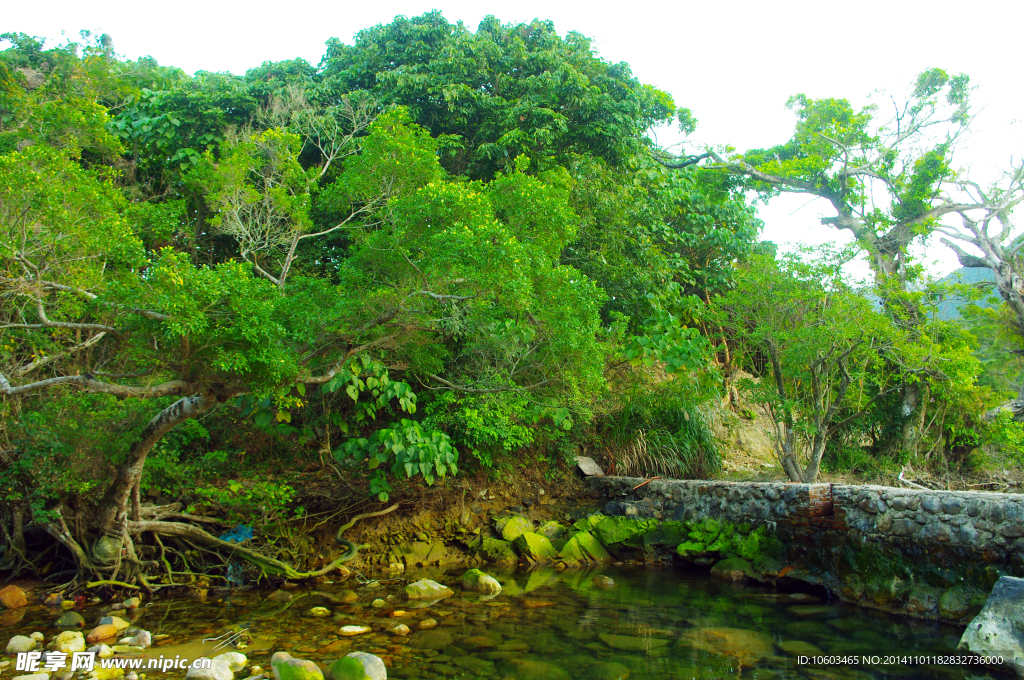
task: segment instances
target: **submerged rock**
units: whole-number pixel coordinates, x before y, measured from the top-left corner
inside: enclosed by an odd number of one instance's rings
[[[507,662],[506,672],[517,680],[571,680],[570,674],[559,666],[544,662],[526,659],[512,659]]]
[[[271,659],[272,673],[275,680],[324,680],[323,673],[314,662],[295,658],[286,652],[276,652]]]
[[[339,630],[341,636],[350,637],[367,633],[372,631],[372,628],[367,626],[355,625],[342,626]]]
[[[611,577],[604,575],[594,576],[592,580],[594,586],[601,589],[610,589],[615,587],[615,582]]]
[[[943,592],[939,599],[939,613],[943,618],[955,620],[959,619],[967,614],[969,603],[969,599],[961,589],[954,587]]]
[[[968,625],[960,641],[958,649],[967,650],[981,656],[1003,656],[1004,666],[1017,673],[1018,677],[1024,677],[1024,579],[1006,576],[1002,576],[995,585],[981,612]]]
[[[737,659],[746,664],[751,664],[771,654],[773,646],[771,638],[767,635],[753,630],[721,627],[691,629],[684,631],[680,638],[679,645]]]
[[[117,635],[118,631],[117,627],[112,624],[101,624],[90,631],[86,638],[87,642],[93,643],[114,638]]]
[[[449,588],[430,579],[422,579],[413,583],[409,584],[405,587],[406,596],[411,600],[415,599],[432,600],[440,599],[454,595],[454,591]]]
[[[85,625],[85,620],[80,613],[72,611],[68,611],[61,616],[57,621],[55,625],[59,628],[83,628]]]
[[[628,668],[620,663],[612,661],[594,663],[587,670],[587,677],[593,680],[627,680],[630,676],[630,672]]]
[[[645,637],[636,637],[623,635],[605,634],[601,634],[597,636],[610,647],[621,650],[634,652],[643,651],[664,647],[668,645],[668,640]]]
[[[453,644],[454,639],[451,633],[441,630],[428,630],[412,636],[409,645],[420,649],[437,650],[441,650]]]
[[[385,664],[381,658],[369,653],[359,652],[353,652],[333,663],[328,672],[331,680],[386,680],[387,676]]]
[[[500,583],[491,576],[478,569],[471,569],[464,574],[462,578],[462,589],[466,591],[480,592],[487,594],[495,594],[501,591],[502,587]]]

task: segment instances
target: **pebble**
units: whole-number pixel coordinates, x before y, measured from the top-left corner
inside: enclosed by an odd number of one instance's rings
[[[364,634],[372,631],[372,628],[367,626],[351,625],[343,626],[339,629],[339,633],[343,636],[352,636]]]
[[[41,642],[44,641],[45,637],[41,632],[32,632],[29,637],[37,642]]]
[[[390,625],[386,631],[394,635],[403,637],[408,635],[411,632],[409,627],[407,625],[400,623]]]
[[[16,635],[10,639],[6,647],[6,652],[10,654],[32,651],[36,648],[37,644],[36,640],[26,636],[20,635]]]

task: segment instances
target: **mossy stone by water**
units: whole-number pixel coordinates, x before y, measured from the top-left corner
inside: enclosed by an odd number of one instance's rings
[[[521,556],[525,557],[533,562],[548,562],[555,558],[557,554],[549,539],[546,537],[528,530],[516,538],[512,543]]]
[[[478,569],[471,569],[464,574],[462,578],[462,590],[467,591],[480,592],[486,594],[495,594],[501,591],[502,587],[498,581],[492,577]]]
[[[295,658],[286,652],[276,652],[271,659],[271,663],[274,680],[324,680],[323,673],[315,663],[311,661]]]
[[[532,521],[520,516],[514,516],[497,520],[496,527],[504,540],[510,542],[514,540],[524,533],[534,530]]]
[[[328,674],[331,680],[386,680],[387,676],[386,668],[382,659],[372,654],[361,652],[353,652],[331,664]]]
[[[741,581],[753,574],[753,568],[749,562],[739,557],[730,557],[715,564],[711,569],[711,575],[716,578],[728,581]]]
[[[451,596],[455,593],[448,587],[429,579],[419,579],[421,580],[408,584],[405,588],[406,597],[411,600],[434,600]]]
[[[611,561],[612,557],[603,546],[590,532],[581,531],[573,535],[557,555],[570,566],[576,566],[580,563]]]
[[[959,588],[954,587],[943,592],[939,599],[939,613],[943,618],[955,620],[967,615],[969,600],[966,594]]]

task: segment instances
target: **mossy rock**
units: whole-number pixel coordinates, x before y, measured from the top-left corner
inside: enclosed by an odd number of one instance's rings
[[[938,589],[926,586],[912,588],[909,592],[905,606],[907,611],[912,613],[925,614],[933,612],[938,606],[941,593]]]
[[[865,585],[860,574],[853,572],[845,574],[842,578],[841,594],[850,600],[857,601],[861,599],[865,592]]]
[[[748,577],[752,576],[754,572],[751,564],[747,561],[738,557],[730,557],[715,564],[711,569],[711,576],[718,579],[728,581],[741,581]]]
[[[525,532],[533,531],[533,524],[531,520],[520,516],[513,516],[498,519],[495,525],[497,530],[501,535],[504,540],[509,542],[513,541]]]
[[[536,532],[546,537],[554,543],[557,540],[563,537],[567,531],[562,525],[555,521],[551,520],[540,525],[536,530]]]
[[[603,545],[612,545],[622,543],[636,547],[643,547],[643,536],[658,528],[658,522],[654,520],[647,520],[622,517],[614,517],[602,516],[593,526],[593,533]]]
[[[276,652],[271,659],[272,673],[275,680],[324,680],[323,671],[312,661],[295,658],[285,652]]]
[[[487,594],[495,594],[501,591],[502,587],[498,581],[491,576],[478,569],[471,569],[463,575],[461,584],[464,591],[472,591]]]
[[[907,590],[907,584],[901,579],[895,576],[871,578],[865,588],[865,595],[875,604],[879,606],[898,606],[902,600]]]
[[[583,531],[575,534],[559,552],[559,557],[565,562],[574,566],[579,563],[602,562],[612,560],[611,556],[604,547],[590,532]]]
[[[519,554],[533,562],[547,562],[552,560],[557,557],[556,551],[548,538],[531,531],[527,531],[520,535],[513,541],[513,545]]]
[[[939,613],[944,619],[957,620],[965,616],[968,612],[970,599],[967,594],[960,588],[954,587],[943,592],[939,599]]]
[[[360,652],[354,652],[332,663],[328,672],[331,680],[386,680],[387,676],[386,666],[381,658],[371,654]]]
[[[487,562],[495,564],[516,564],[518,560],[510,542],[492,538],[482,538],[470,544],[471,547],[477,549]]]

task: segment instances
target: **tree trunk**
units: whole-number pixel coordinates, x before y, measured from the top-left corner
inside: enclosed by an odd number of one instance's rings
[[[157,442],[178,424],[197,417],[232,395],[208,390],[200,394],[183,397],[163,410],[150,421],[131,448],[128,457],[108,489],[100,505],[97,524],[101,532],[113,535],[119,535],[126,519],[127,505],[133,489],[140,480],[147,456]]]

